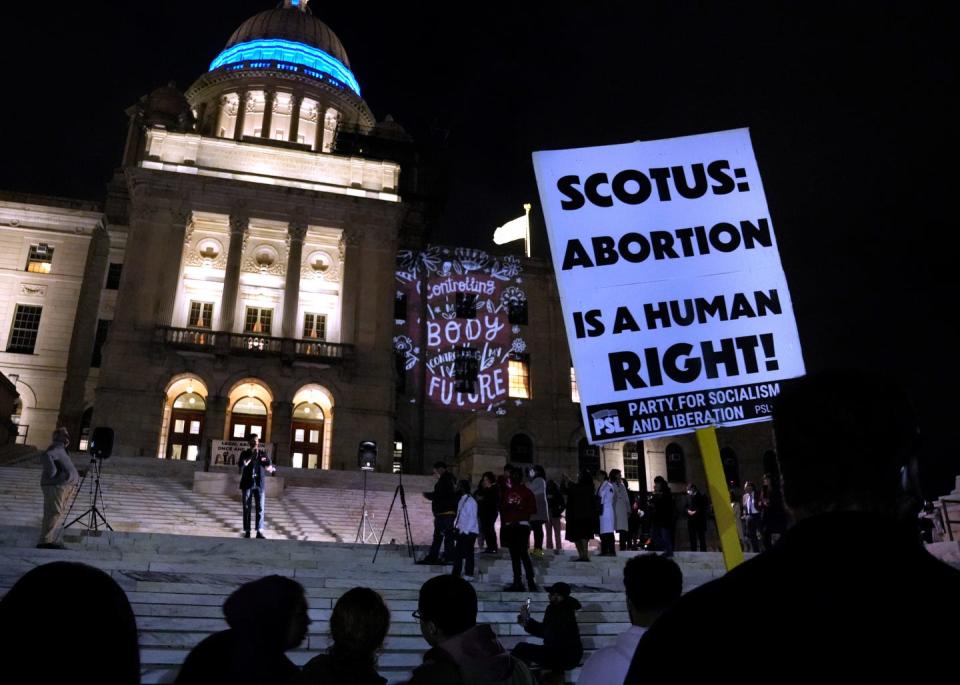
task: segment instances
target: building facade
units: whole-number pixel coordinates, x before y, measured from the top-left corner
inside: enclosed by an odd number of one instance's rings
[[[345,49],[332,31],[299,2],[287,2],[244,21],[193,85],[182,94],[171,85],[158,88],[127,110],[130,122],[120,169],[108,185],[103,206],[44,198],[1,198],[0,370],[16,382],[21,440],[39,444],[59,421],[80,436],[93,425],[115,428],[119,454],[167,459],[209,459],[211,442],[257,435],[272,445],[278,463],[300,468],[356,468],[357,444],[372,439],[381,447],[378,468],[427,473],[434,460],[456,461],[464,475],[500,470],[506,461],[543,464],[552,476],[582,468],[621,468],[635,485],[648,486],[655,475],[669,475],[672,482],[703,479],[694,442],[684,438],[592,447],[584,437],[555,281],[547,260],[425,244],[430,215],[408,135],[391,119],[378,122],[364,101]],[[728,432],[728,464],[759,477],[762,454],[771,447],[768,428],[757,426]]]

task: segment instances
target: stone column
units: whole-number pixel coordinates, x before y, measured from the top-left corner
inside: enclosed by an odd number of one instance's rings
[[[234,139],[238,141],[242,140],[248,93],[247,89],[239,92],[239,99],[238,110],[235,124]]]
[[[275,99],[275,91],[270,90],[265,92],[265,101],[261,132],[261,138],[271,139],[272,138],[271,134],[273,106]]]
[[[297,329],[297,320],[303,244],[307,230],[307,224],[299,219],[289,222],[287,243],[288,247],[282,328],[282,336],[286,338],[298,338]]]
[[[326,106],[322,103],[318,103],[318,113],[316,131],[314,146],[315,144],[314,151],[319,152],[323,152],[323,141],[325,126],[325,118]]]
[[[275,401],[271,403],[272,415],[272,421],[271,440],[275,444],[274,459],[278,465],[288,466],[292,465],[291,448],[292,414],[293,407],[291,402],[283,401]]]
[[[185,258],[193,228],[193,214],[188,204],[172,208],[169,214],[170,228],[168,232],[172,244],[179,246],[180,252],[177,262],[178,268],[174,270],[170,268],[170,262],[165,262],[166,269],[160,272],[160,279],[153,282],[157,292],[157,325],[171,326],[178,292],[183,281],[183,270],[186,259]]]
[[[294,94],[292,97],[291,116],[290,131],[288,138],[289,142],[298,143],[299,120],[303,96],[301,94]]]
[[[341,240],[340,247],[342,283],[341,300],[341,342],[348,344],[357,344],[356,333],[356,320],[358,313],[358,301],[360,281],[360,233],[353,229],[345,229]]]
[[[219,330],[226,332],[233,332],[239,282],[244,246],[249,226],[249,217],[240,213],[230,215],[230,240],[222,294]]]
[[[83,279],[78,300],[67,365],[67,371],[62,394],[58,424],[67,427],[70,434],[78,441],[80,436],[80,426],[84,409],[84,386],[89,373],[95,335],[98,324],[98,311],[102,286],[109,259],[110,239],[105,224],[102,220],[93,231],[87,253]]]
[[[206,397],[206,408],[202,441],[202,453],[201,458],[212,465],[215,455],[210,452],[210,445],[212,440],[222,440],[224,435],[226,417],[227,397],[216,395]]]

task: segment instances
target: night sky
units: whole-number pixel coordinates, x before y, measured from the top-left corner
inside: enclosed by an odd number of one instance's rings
[[[379,120],[389,113],[418,138],[446,131],[450,192],[434,241],[485,248],[494,227],[521,214],[523,202],[537,202],[530,155],[533,150],[617,143],[749,126],[794,304],[808,369],[854,365],[892,373],[911,390],[926,437],[931,491],[946,491],[960,466],[956,429],[958,339],[949,331],[956,322],[955,207],[957,172],[957,10],[944,3],[656,3],[652,2],[330,3],[313,0],[312,10],[340,36],[368,104]],[[184,90],[204,71],[236,27],[251,15],[275,5],[268,0],[221,2],[169,0],[157,2],[6,3],[2,11],[4,94],[0,108],[3,136],[0,189],[98,199],[120,157],[126,126],[124,109],[155,87],[173,79]]]

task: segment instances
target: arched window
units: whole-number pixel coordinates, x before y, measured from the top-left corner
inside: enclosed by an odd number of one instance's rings
[[[533,444],[531,438],[525,434],[521,433],[517,433],[511,439],[509,449],[509,458],[512,463],[533,463]]]
[[[725,479],[728,484],[740,482],[739,467],[739,462],[736,452],[728,446],[720,449],[720,455]]]
[[[578,470],[581,471],[587,470],[592,474],[600,470],[601,461],[600,458],[600,446],[590,445],[585,437],[578,442]]]
[[[644,454],[644,446],[642,441],[632,441],[624,443],[623,454],[624,466],[623,473],[625,480],[638,482],[641,488],[646,488],[646,472]]]
[[[667,481],[677,483],[687,483],[685,456],[682,447],[676,443],[669,443],[666,448],[666,459]]]

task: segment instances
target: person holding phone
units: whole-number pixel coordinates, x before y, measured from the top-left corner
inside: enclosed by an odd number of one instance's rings
[[[547,669],[557,671],[566,671],[578,666],[583,655],[583,648],[575,613],[581,608],[581,603],[570,595],[572,587],[562,582],[558,582],[547,588],[549,602],[542,622],[537,621],[530,616],[530,598],[525,601],[518,616],[518,622],[530,634],[543,639],[543,645],[521,642],[515,646],[511,654],[529,665],[537,664]]]

